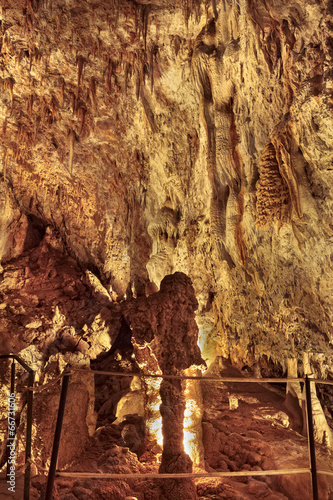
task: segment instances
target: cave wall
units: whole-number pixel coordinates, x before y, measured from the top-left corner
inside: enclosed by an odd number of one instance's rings
[[[180,270],[192,279],[199,305],[196,318],[203,357],[210,363],[216,355],[228,357],[238,366],[253,366],[266,356],[286,370],[288,357],[298,359],[301,372],[303,356],[306,351],[313,371],[324,378],[331,374],[332,306],[332,199],[331,195],[332,159],[332,30],[333,5],[331,1],[238,0],[204,1],[89,1],[7,0],[1,12],[0,103],[1,194],[0,243],[2,266],[39,242],[49,225],[73,258],[96,274],[114,295],[139,295],[159,284],[164,276]]]

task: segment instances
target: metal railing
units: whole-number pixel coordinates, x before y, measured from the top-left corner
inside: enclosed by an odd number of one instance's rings
[[[206,377],[175,375],[144,374],[136,372],[132,373],[122,373],[110,371],[92,371],[85,369],[68,368],[63,373],[63,381],[62,386],[51,460],[49,471],[45,500],[52,500],[53,489],[56,476],[68,477],[106,479],[134,478],[159,479],[213,477],[265,476],[274,475],[297,474],[304,473],[311,474],[312,490],[313,500],[319,500],[318,484],[317,473],[325,475],[333,476],[333,472],[317,470],[316,462],[314,432],[311,397],[311,388],[310,384],[313,382],[322,384],[333,385],[333,381],[325,381],[306,377],[304,378],[260,378],[212,377]],[[157,378],[170,379],[197,380],[202,382],[245,383],[280,383],[303,382],[305,386],[306,405],[308,440],[309,454],[309,468],[287,469],[283,469],[259,471],[244,471],[201,473],[154,474],[153,473],[139,474],[133,473],[127,474],[71,472],[61,472],[56,470],[59,447],[68,386],[71,374],[77,372],[93,375],[125,376],[123,377],[136,376],[143,378]]]
[[[67,367],[64,372],[59,376],[63,378],[56,425],[49,471],[46,489],[45,500],[52,500],[53,496],[54,481],[56,476],[69,477],[105,479],[135,478],[158,479],[204,478],[215,477],[268,476],[291,474],[311,474],[313,500],[319,500],[318,483],[317,473],[333,477],[333,471],[317,470],[311,397],[311,382],[329,385],[333,385],[333,381],[326,381],[307,377],[303,378],[265,378],[209,377],[174,375],[144,374],[139,372],[125,373],[104,370],[98,371]],[[93,375],[103,375],[123,377],[136,376],[143,378],[152,378],[190,380],[197,380],[203,382],[236,383],[284,383],[303,382],[305,386],[306,409],[309,453],[309,468],[267,470],[263,471],[243,471],[203,473],[193,473],[157,474],[149,473],[141,474],[133,473],[127,474],[76,472],[61,472],[56,469],[68,388],[71,374],[77,372]],[[26,436],[25,457],[24,500],[29,500],[30,494],[31,460],[32,422],[34,371],[18,356],[14,354],[0,355],[0,359],[12,359],[10,389],[11,394],[15,392],[15,360],[28,372],[27,403],[27,419]],[[9,464],[7,460],[7,476],[9,473]]]
[[[26,433],[25,456],[25,464],[24,487],[24,493],[23,500],[29,500],[30,496],[31,457],[32,426],[33,393],[33,388],[35,373],[20,357],[14,354],[10,354],[6,355],[0,355],[0,359],[12,359],[11,370],[11,379],[10,388],[11,394],[15,393],[15,360],[28,372],[27,402],[27,420]],[[7,470],[6,477],[9,476],[9,459],[7,456]]]

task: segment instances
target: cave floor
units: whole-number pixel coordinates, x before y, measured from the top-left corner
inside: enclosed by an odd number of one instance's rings
[[[291,429],[291,416],[284,404],[285,399],[283,387],[273,387],[267,384],[237,383],[221,384],[218,388],[215,383],[203,382],[202,387],[204,412],[202,424],[205,455],[204,467],[194,467],[194,472],[218,472],[237,471],[290,470],[296,468],[307,468],[309,461],[308,456],[307,439],[299,433]],[[312,500],[310,474],[285,474],[275,476],[216,478],[195,478],[198,500]],[[122,444],[120,430],[116,424],[108,424],[99,428],[92,437],[85,453],[78,458],[67,470],[79,472],[110,473],[157,473],[159,465],[157,449],[147,443],[145,451],[139,457]],[[159,484],[161,480],[142,479],[124,480],[100,480],[88,478],[62,478],[57,478],[55,498],[63,500],[111,498],[115,500],[122,500],[129,496],[133,496],[139,500],[166,500],[161,493]],[[333,457],[323,446],[316,445],[318,469],[333,470]],[[331,500],[333,496],[333,479],[319,475],[319,499],[324,500]],[[40,476],[34,478],[32,483],[40,489],[46,480]]]
[[[289,470],[309,467],[309,456],[307,438],[291,428],[297,424],[295,417],[285,405],[285,388],[276,384],[233,383],[221,384],[220,388],[209,381],[202,385],[203,400],[205,410],[203,418],[203,439],[205,450],[205,468],[209,471],[236,471]],[[285,474],[274,476],[264,476],[207,480],[203,479],[197,480],[197,489],[200,500],[213,499],[240,499],[299,500],[312,500],[312,491],[310,474]],[[333,465],[332,454],[323,446],[316,444],[317,469],[332,470]],[[319,495],[320,500],[333,498],[333,482],[331,477],[318,475]],[[223,370],[219,375],[228,377],[236,375]]]

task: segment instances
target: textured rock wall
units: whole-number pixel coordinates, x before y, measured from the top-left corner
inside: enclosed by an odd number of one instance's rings
[[[2,176],[1,180],[0,247],[3,262],[16,256],[29,244],[33,246],[48,225],[59,233],[73,257],[95,272],[114,294],[141,293],[150,280],[158,286],[165,275],[180,270],[191,277],[199,304],[197,319],[202,354],[209,362],[217,355],[230,356],[235,365],[261,365],[265,355],[286,370],[288,357],[298,359],[300,372],[305,351],[316,375],[326,377],[331,374],[332,307],[332,205],[331,188],[332,166],[332,24],[333,10],[332,1],[232,0],[137,1],[63,2],[7,0],[1,11],[1,91],[0,102]]]

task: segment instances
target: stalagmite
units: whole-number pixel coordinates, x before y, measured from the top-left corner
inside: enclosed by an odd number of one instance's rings
[[[137,298],[139,308],[142,312],[136,312],[132,304],[128,306],[127,314],[130,319],[133,331],[134,351],[140,366],[140,359],[143,355],[142,347],[148,343],[149,347],[153,354],[152,363],[156,359],[163,375],[173,375],[182,374],[184,369],[188,368],[193,364],[199,365],[203,363],[197,343],[197,327],[193,316],[198,304],[196,300],[191,282],[185,274],[178,272],[163,279],[160,286],[160,291],[146,298]],[[181,380],[162,379],[160,387],[161,404],[160,409],[162,420],[163,448],[160,472],[192,472],[192,462],[189,456],[184,452],[184,424],[185,398],[184,393],[185,385]],[[196,494],[193,482],[189,479],[175,480],[162,481],[163,498],[170,500],[177,498],[185,500],[196,499]],[[142,327],[142,313],[146,309],[149,315],[145,320],[146,327]],[[143,358],[141,362],[145,359],[145,370],[149,365],[149,359]],[[155,317],[160,319],[156,325]]]

